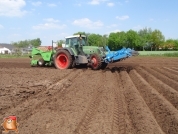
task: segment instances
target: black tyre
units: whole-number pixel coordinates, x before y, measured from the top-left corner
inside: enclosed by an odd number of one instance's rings
[[[38,66],[43,67],[45,66],[45,62],[43,58],[40,58],[38,61]]]
[[[90,57],[91,64],[91,68],[94,70],[99,70],[101,68],[101,64],[102,65],[100,56],[97,54],[92,54]]]
[[[72,57],[68,51],[64,50],[58,50],[54,56],[54,64],[57,69],[68,69],[72,67],[73,62]]]

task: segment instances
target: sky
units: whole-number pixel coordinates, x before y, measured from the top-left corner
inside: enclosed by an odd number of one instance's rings
[[[92,33],[103,35],[108,34],[112,32],[127,31],[131,29],[137,31],[144,28],[150,28],[153,30],[157,29],[160,30],[166,39],[172,38],[173,39],[178,39],[178,12],[177,8],[178,4],[178,0],[38,0],[0,0],[0,43],[8,43],[17,42],[23,40],[29,40],[38,38],[42,41],[42,45],[51,45],[52,41],[64,40],[66,36],[70,36],[77,32],[81,32]]]

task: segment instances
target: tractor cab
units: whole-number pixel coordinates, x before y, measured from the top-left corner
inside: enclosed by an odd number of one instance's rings
[[[76,55],[85,55],[84,51],[83,50],[83,45],[84,47],[87,43],[87,39],[86,36],[82,35],[72,35],[74,36],[70,36],[66,37],[66,42],[65,47],[69,47],[69,48],[73,49]]]
[[[66,37],[66,47],[74,47],[78,45],[78,46],[81,45],[83,46],[86,45],[86,36],[82,35],[72,35],[74,36],[70,36]]]

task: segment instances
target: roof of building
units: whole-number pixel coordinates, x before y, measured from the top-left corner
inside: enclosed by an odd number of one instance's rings
[[[3,47],[10,49],[14,49],[15,47],[13,45],[4,43],[0,43],[0,48],[5,48]]]

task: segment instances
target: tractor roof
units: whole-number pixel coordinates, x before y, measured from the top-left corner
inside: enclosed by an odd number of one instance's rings
[[[64,38],[69,38],[80,37],[80,35],[74,35],[70,36]],[[85,35],[81,35],[83,37],[87,37]]]

